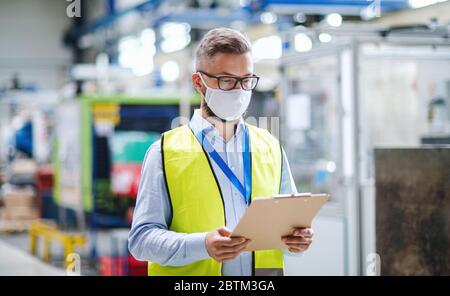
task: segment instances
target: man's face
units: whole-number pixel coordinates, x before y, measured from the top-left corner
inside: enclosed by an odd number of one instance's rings
[[[244,77],[253,75],[253,63],[250,53],[242,54],[218,53],[211,58],[200,62],[199,70],[215,76],[225,75],[229,76]],[[195,89],[203,95],[205,94],[206,89],[201,80],[198,73],[194,73],[192,76],[192,81]],[[208,87],[217,89],[219,88],[217,79],[205,75],[201,75]],[[202,104],[207,108],[205,108],[209,116],[214,116],[211,110],[205,105],[207,104],[202,97]],[[238,82],[235,87],[236,89],[241,88],[241,86]]]

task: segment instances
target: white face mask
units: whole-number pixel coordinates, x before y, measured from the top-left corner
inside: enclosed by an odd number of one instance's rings
[[[232,121],[237,119],[241,117],[244,112],[246,111],[251,99],[252,91],[248,91],[241,89],[236,89],[225,91],[219,89],[215,89],[208,87],[200,73],[198,73],[202,81],[206,88],[205,100],[211,110],[220,118],[227,121]]]

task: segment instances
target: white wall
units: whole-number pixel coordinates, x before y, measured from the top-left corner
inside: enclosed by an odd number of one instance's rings
[[[12,78],[13,73],[18,73],[23,82],[35,85],[43,89],[54,89],[59,88],[66,77],[66,71],[71,61],[71,51],[63,46],[63,32],[70,27],[72,20],[66,16],[66,6],[70,3],[62,0],[0,0],[0,87]]]
[[[309,250],[299,256],[285,256],[285,274],[289,276],[299,275],[308,276],[332,276],[345,275],[345,226],[343,218],[321,215],[316,217],[313,224],[314,234],[314,240]]]

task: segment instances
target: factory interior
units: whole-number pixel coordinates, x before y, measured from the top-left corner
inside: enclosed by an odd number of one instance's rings
[[[148,149],[163,133],[188,122],[203,99],[194,87],[191,77],[195,70],[195,52],[203,36],[211,29],[225,27],[241,32],[250,42],[255,75],[260,77],[244,117],[245,121],[268,130],[282,144],[298,192],[327,193],[330,197],[313,221],[314,242],[301,256],[284,256],[284,276],[383,276],[450,275],[450,0],[61,0],[0,0],[0,275],[55,276],[75,275],[90,276],[147,276],[149,263],[130,254],[129,240],[144,158]]]

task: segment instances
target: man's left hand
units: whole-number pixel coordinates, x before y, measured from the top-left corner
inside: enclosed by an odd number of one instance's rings
[[[286,236],[282,237],[283,242],[285,243],[288,248],[290,252],[297,253],[306,251],[309,247],[312,242],[312,238],[314,233],[312,228],[295,228],[292,233],[291,235]]]

